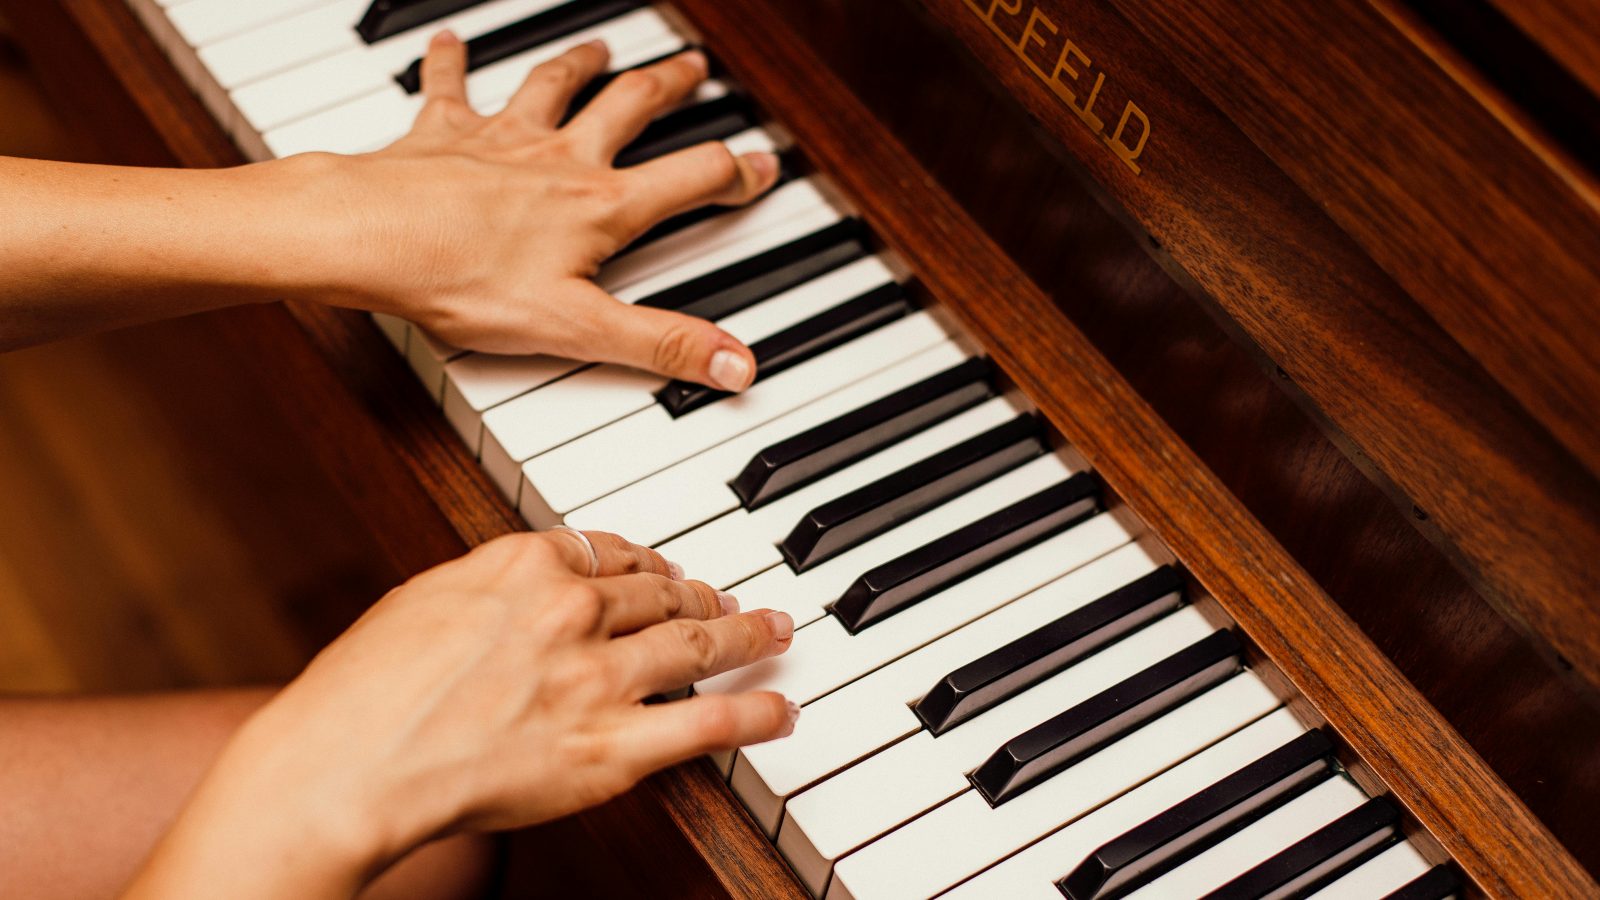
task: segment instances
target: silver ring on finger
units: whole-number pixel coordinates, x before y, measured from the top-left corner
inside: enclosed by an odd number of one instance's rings
[[[590,563],[588,577],[597,577],[600,566],[598,554],[591,540],[581,531],[562,524],[551,529],[567,532],[576,536],[582,543],[587,551]]]

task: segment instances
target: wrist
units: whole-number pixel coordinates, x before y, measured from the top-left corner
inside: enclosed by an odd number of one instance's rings
[[[307,153],[232,170],[249,184],[243,192],[259,198],[263,225],[253,263],[254,279],[270,289],[277,299],[304,300],[336,305],[372,309],[371,288],[382,269],[361,221],[352,171],[356,158],[322,153]]]

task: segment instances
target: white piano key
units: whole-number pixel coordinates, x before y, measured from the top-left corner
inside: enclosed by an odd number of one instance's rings
[[[807,211],[832,207],[814,179],[809,177],[784,184],[754,203],[727,211],[689,226],[610,260],[601,268],[595,282],[604,289],[614,292],[684,265],[715,250],[763,232]]]
[[[1175,896],[1201,896],[1221,886],[1363,803],[1367,798],[1361,790],[1345,777],[1335,775],[1247,826],[1220,843],[1128,895],[1128,900],[1153,900]]]
[[[831,206],[807,207],[770,227],[742,237],[615,291],[612,296],[625,303],[634,303],[707,274],[788,243],[840,221],[843,216]],[[512,499],[516,500],[523,462],[556,444],[544,441],[545,428],[560,426],[544,421],[531,422],[519,412],[521,400],[500,403],[483,414],[482,462],[491,479]],[[550,380],[551,369],[536,357],[527,357],[525,387],[514,395],[519,397]],[[515,386],[502,371],[499,389],[507,392]],[[503,369],[520,370],[524,365],[510,362],[501,365]],[[568,429],[563,440],[577,435]],[[583,367],[583,363],[575,363],[572,372]]]
[[[945,900],[979,900],[1002,897],[1012,900],[1062,900],[1055,883],[1106,843],[1122,835],[1303,734],[1306,729],[1288,709],[1279,709],[987,870],[940,896]],[[1365,900],[1379,893],[1360,895]]]
[[[657,548],[699,579],[724,589],[785,561],[776,546],[808,512],[823,504],[1011,420],[1027,411],[1026,402],[1014,395],[993,398],[763,506],[753,512],[738,508]]]
[[[735,591],[745,609],[767,608],[789,613],[799,627],[823,617],[825,604],[837,599],[856,578],[877,566],[1062,481],[1087,467],[1081,458],[1068,447],[1060,451],[1039,457],[968,491],[892,529],[798,574],[786,565],[771,568],[737,585]]]
[[[525,463],[519,509],[530,523],[553,523],[569,511],[765,423],[946,340],[950,334],[932,311],[920,311],[754,385],[743,393],[674,419],[659,406],[639,412]]]
[[[1411,843],[1402,841],[1338,879],[1313,895],[1310,900],[1367,900],[1388,895],[1426,873],[1432,866]]]
[[[737,156],[752,153],[762,152],[773,153],[782,151],[787,146],[766,128],[756,127],[736,134],[723,141],[729,152]]]
[[[768,446],[903,389],[969,358],[968,352],[958,344],[947,340],[842,390],[796,410],[571,512],[566,518],[574,527],[615,531],[629,536],[631,540],[654,546],[671,537],[739,507],[739,499],[727,486],[754,455]]]
[[[806,842],[820,859],[835,860],[970,788],[966,776],[1008,739],[1091,697],[1215,631],[1196,609],[1186,606],[936,738],[923,730],[789,798],[780,835],[791,830],[805,835]]]
[[[406,321],[396,316],[382,313],[373,313],[372,318],[381,331],[400,353],[404,357],[407,351],[408,337],[410,326]]]
[[[443,405],[446,417],[475,454],[480,453],[482,442],[482,416],[484,412],[512,398],[582,370],[587,364],[580,361],[545,355],[513,356],[476,353],[469,353],[447,363]]]
[[[1107,513],[1042,543],[852,638],[829,617],[798,630],[792,648],[783,655],[799,662],[789,667],[778,667],[753,690],[778,690],[792,701],[807,704],[793,734],[788,738],[742,749],[733,770],[733,787],[770,835],[776,830],[785,798],[838,770],[923,729],[911,707],[941,676],[1152,571],[1170,558],[1152,537],[1127,544],[1140,526],[1131,514]],[[778,669],[797,670],[799,678]]]
[[[408,331],[406,358],[431,398],[437,403],[442,403],[445,367],[449,361],[466,353],[463,349],[440,339],[413,325]]]
[[[670,381],[661,375],[618,365],[594,366],[541,390],[533,391],[493,409],[485,418],[485,426],[505,453],[515,460],[528,459],[656,403],[653,395]],[[722,319],[718,325],[745,344],[755,343],[894,280],[892,271],[877,258],[868,256]]]
[[[169,15],[172,24],[189,47],[199,48],[304,11],[329,2],[329,0],[254,0],[248,3],[241,3],[236,0],[193,0],[170,10]]]
[[[566,0],[493,0],[439,20],[424,28],[411,29],[371,45],[363,43],[352,27],[359,17],[346,18],[334,37],[304,32],[299,40],[320,42],[317,56],[298,56],[302,64],[277,68],[277,74],[266,76],[232,89],[234,103],[250,126],[263,133],[281,125],[359,97],[389,88],[404,95],[393,78],[424,53],[433,34],[448,28],[468,40],[559,5]],[[293,37],[286,41],[259,42],[250,49],[262,55],[293,54]],[[295,21],[287,18],[268,28]],[[253,33],[262,36],[267,28]]]
[[[990,807],[976,791],[969,790],[839,861],[827,897],[832,900],[934,895],[1169,768],[1265,716],[1280,705],[1273,693],[1254,673],[1244,672],[998,807]],[[813,874],[826,864],[798,827],[791,835],[787,819],[778,843],[792,861],[799,859]],[[945,735],[956,735],[968,722]]]
[[[264,122],[252,114],[253,107],[240,106],[251,125],[264,132],[265,143],[280,157],[302,152],[360,153],[384,147],[406,134],[425,103],[421,94],[409,94],[391,80],[330,106],[280,121]],[[468,98],[474,109],[487,115],[501,110],[532,68],[580,44],[592,40],[605,40],[611,52],[610,68],[613,72],[670,53],[687,44],[654,9],[644,8],[506,58],[468,74]]]
[[[344,50],[360,40],[353,28],[371,0],[336,0],[200,48],[199,57],[207,70],[222,88],[232,90],[260,79]]]

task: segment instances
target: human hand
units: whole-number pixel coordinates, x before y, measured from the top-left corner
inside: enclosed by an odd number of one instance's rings
[[[357,888],[385,865],[430,839],[460,832],[505,829],[541,822],[602,802],[626,790],[650,772],[703,753],[781,737],[792,731],[798,708],[771,692],[703,696],[646,706],[642,699],[785,651],[792,640],[792,619],[769,610],[741,613],[730,596],[686,579],[656,553],[605,533],[587,533],[598,557],[593,578],[588,548],[577,534],[560,531],[503,537],[411,580],[382,599],[241,730],[147,868],[139,884],[150,897],[213,877],[208,867],[250,866],[247,856],[269,857],[279,895],[332,896]]]
[[[434,39],[423,62],[422,81],[426,104],[409,135],[384,150],[360,156],[324,158],[336,171],[337,198],[355,226],[353,266],[343,259],[338,291],[353,305],[406,317],[446,341],[479,351],[513,354],[546,353],[591,361],[620,363],[728,390],[743,390],[754,379],[754,358],[742,343],[710,322],[677,313],[622,304],[591,282],[601,263],[664,218],[708,204],[742,205],[768,190],[778,177],[778,160],[767,152],[734,157],[721,142],[707,143],[619,171],[611,161],[654,117],[678,103],[707,75],[706,58],[695,50],[617,77],[564,126],[559,124],[576,92],[607,68],[608,52],[600,43],[580,46],[534,69],[502,113],[484,117],[470,108],[465,89],[466,51],[460,40],[444,33]]]

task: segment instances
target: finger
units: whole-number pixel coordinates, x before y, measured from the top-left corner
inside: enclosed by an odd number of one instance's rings
[[[640,776],[706,753],[727,750],[784,737],[792,733],[801,709],[775,692],[747,692],[736,694],[714,694],[640,707],[624,720],[628,739],[616,742],[635,758],[631,760]]]
[[[653,625],[679,618],[705,620],[738,613],[738,603],[732,596],[700,581],[685,580],[680,581],[654,574],[638,574],[600,579],[595,582],[604,600],[603,632],[614,636],[633,633]]]
[[[564,53],[533,68],[501,114],[521,118],[541,128],[554,129],[561,121],[575,95],[587,84],[608,67],[610,55],[605,43],[597,40],[571,48]]]
[[[566,322],[543,324],[547,352],[591,361],[617,363],[733,392],[748,388],[756,376],[755,358],[749,349],[735,337],[706,320],[672,311],[625,304],[586,281],[565,305]]]
[[[681,577],[681,570],[667,561],[652,549],[635,544],[609,532],[593,531],[578,532],[570,529],[552,529],[540,534],[553,542],[562,556],[562,560],[576,574],[590,576],[602,577],[646,573],[670,577]]]
[[[626,681],[640,697],[676,690],[716,674],[732,670],[784,652],[793,641],[793,620],[788,614],[768,609],[704,621],[677,619],[647,628],[635,634],[616,639],[605,648],[607,652],[621,657],[619,665],[626,674]]]
[[[444,30],[433,36],[423,59],[420,72],[421,92],[428,102],[438,101],[467,103],[466,87],[467,47],[452,31]]]
[[[596,161],[608,163],[658,115],[676,105],[706,77],[708,66],[705,55],[698,51],[690,51],[653,65],[621,73],[581,110],[573,118],[564,131],[580,154]]]
[[[706,142],[624,170],[629,182],[630,202],[625,210],[627,228],[640,231],[676,214],[708,205],[742,205],[756,199],[772,187],[779,175],[779,161],[773,153],[757,152],[734,156],[722,142]]]

